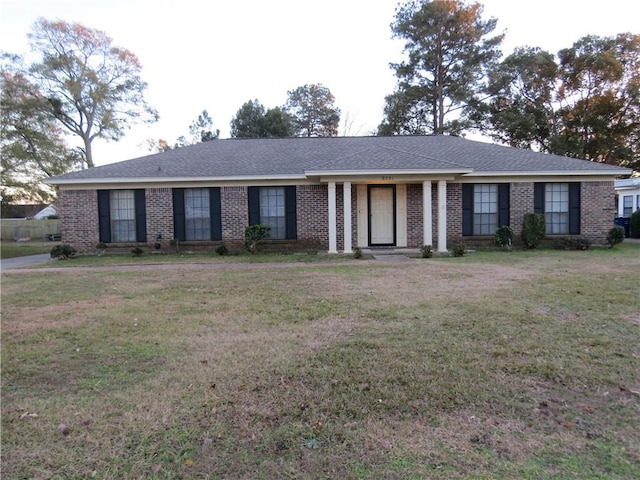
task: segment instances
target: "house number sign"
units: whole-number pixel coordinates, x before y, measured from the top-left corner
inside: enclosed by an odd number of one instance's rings
[[[394,180],[394,177],[392,176],[383,176],[380,178],[384,181]]]

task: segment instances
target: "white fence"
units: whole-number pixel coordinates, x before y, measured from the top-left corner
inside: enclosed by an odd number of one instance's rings
[[[1,240],[10,240],[14,241],[21,240],[26,241],[27,239],[36,240],[40,240],[47,239],[54,236],[59,236],[61,231],[61,224],[60,219],[45,219],[41,220],[29,219],[0,219]]]

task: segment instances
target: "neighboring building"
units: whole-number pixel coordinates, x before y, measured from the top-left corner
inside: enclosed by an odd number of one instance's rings
[[[469,244],[491,242],[497,227],[509,224],[519,239],[524,214],[532,212],[544,213],[549,236],[580,235],[603,244],[615,216],[614,178],[632,173],[629,169],[447,136],[397,136],[393,137],[354,137],[216,140],[122,162],[66,174],[46,181],[59,186],[63,241],[82,251],[89,251],[100,241],[123,247],[149,245],[174,238],[194,247],[211,246],[223,242],[229,246],[241,245],[246,225],[261,223],[271,225],[271,242],[277,246],[291,248],[317,248],[332,253],[352,251],[353,247],[418,247],[429,244],[444,252],[452,242],[462,240]]]
[[[640,210],[640,178],[628,178],[630,179],[616,180],[614,183],[615,192],[617,196],[617,217],[622,217],[629,218],[633,212]]]
[[[33,218],[37,220],[42,219],[46,219],[52,216],[59,216],[60,214],[58,207],[52,204],[50,204],[35,214]]]

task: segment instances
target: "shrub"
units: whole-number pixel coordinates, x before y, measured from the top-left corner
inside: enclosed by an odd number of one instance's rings
[[[530,249],[535,248],[541,243],[545,236],[545,230],[546,228],[544,214],[529,213],[524,215],[522,230],[522,238],[526,247]]]
[[[609,230],[606,240],[609,248],[613,248],[617,244],[623,242],[625,237],[625,231],[623,227],[619,226],[615,226]]]
[[[268,237],[270,228],[270,226],[262,224],[256,225],[250,225],[245,228],[244,237],[244,246],[251,254],[255,254],[257,250],[257,246],[259,242]]]
[[[52,248],[50,254],[51,258],[68,259],[72,258],[76,255],[77,251],[75,248],[67,244],[59,245]]]
[[[591,241],[584,237],[566,237],[555,240],[555,247],[559,249],[566,250],[588,250],[591,245]]]
[[[221,256],[226,255],[228,254],[228,250],[226,246],[227,245],[221,244],[223,245],[218,246],[215,251],[217,254]]]
[[[433,256],[433,252],[432,245],[423,245],[420,249],[422,259],[423,258],[432,258]]]
[[[496,231],[494,239],[496,245],[503,247],[510,247],[512,244],[514,231],[509,225],[505,225],[500,227]]]
[[[455,243],[452,248],[452,255],[455,257],[461,257],[465,255],[466,250],[466,246],[462,243]]]
[[[170,246],[174,249],[175,253],[180,253],[180,247],[181,241],[178,239],[171,239],[169,242]]]
[[[142,248],[138,247],[136,247],[132,249],[131,252],[133,255],[133,256],[138,257],[142,256],[144,252]]]
[[[98,255],[101,256],[104,254],[108,246],[107,243],[103,242],[98,242],[95,246],[96,250],[98,251]]]
[[[636,210],[630,217],[630,237],[635,238],[640,238],[640,210]]]
[[[356,259],[361,259],[363,258],[363,254],[361,248],[359,247],[355,247],[353,250],[353,257]]]

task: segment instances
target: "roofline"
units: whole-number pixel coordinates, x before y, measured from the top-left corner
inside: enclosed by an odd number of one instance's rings
[[[472,172],[474,171],[469,168],[461,168],[457,169],[413,169],[409,170],[395,169],[367,170],[311,170],[305,171],[305,176],[353,176],[390,175],[431,175],[436,174],[440,175],[445,174],[464,174]]]
[[[55,181],[51,178],[42,180],[44,184],[59,185],[69,185],[102,184],[107,185],[129,183],[133,182],[144,184],[175,182],[234,182],[300,180],[307,180],[311,177],[344,176],[376,176],[423,175],[440,175],[447,174],[462,175],[462,178],[525,176],[529,177],[538,176],[600,176],[609,177],[632,173],[631,169],[615,167],[615,170],[586,170],[578,171],[574,170],[552,171],[484,171],[476,172],[469,168],[449,169],[411,169],[351,170],[310,170],[300,174],[262,175],[242,176],[244,175],[209,177],[201,176],[191,177],[127,177],[59,179]]]
[[[308,176],[296,174],[284,174],[282,175],[265,175],[243,176],[230,176],[208,177],[203,176],[193,177],[123,177],[101,178],[61,179],[54,182],[49,179],[42,181],[46,184],[61,185],[100,184],[144,183],[188,182],[217,182],[226,181],[230,182],[237,181],[254,181],[277,180],[306,180]]]
[[[616,167],[616,170],[569,170],[547,171],[488,171],[472,172],[463,176],[468,177],[502,176],[561,176],[565,175],[572,176],[580,175],[591,176],[615,176],[627,174],[632,172],[633,170]]]

